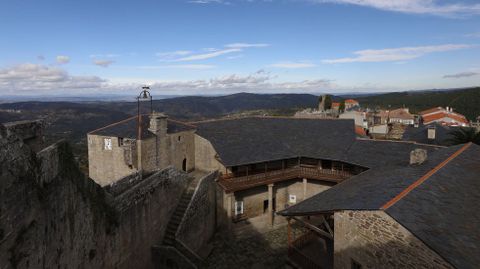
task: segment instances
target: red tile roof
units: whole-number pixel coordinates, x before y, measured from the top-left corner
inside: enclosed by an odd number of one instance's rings
[[[349,99],[345,100],[345,103],[355,104],[359,104],[357,103],[359,102],[353,99]]]
[[[360,136],[367,136],[367,134],[364,128],[360,126],[357,126],[356,124],[355,129],[355,133]]]
[[[423,115],[435,112],[446,111],[444,108],[440,107],[437,107],[429,109],[419,112],[420,115]]]
[[[456,113],[439,112],[431,115],[424,116],[422,117],[423,119],[424,124],[428,124],[432,122],[438,121],[443,118],[449,118],[457,122],[462,123],[468,124],[469,123],[467,119],[463,115]]]

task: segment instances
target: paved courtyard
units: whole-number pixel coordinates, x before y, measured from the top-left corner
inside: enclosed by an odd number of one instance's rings
[[[232,234],[228,235],[222,234],[217,234],[213,242],[213,249],[206,261],[209,268],[290,268],[285,263],[287,251],[287,227],[284,225],[265,232],[258,232],[254,230],[250,231],[248,235],[236,236]]]

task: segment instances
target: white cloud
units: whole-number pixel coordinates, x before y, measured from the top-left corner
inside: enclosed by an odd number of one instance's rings
[[[65,64],[69,62],[70,62],[70,57],[61,55],[60,55],[56,57],[56,62],[60,64]]]
[[[177,65],[168,65],[148,66],[142,66],[134,67],[137,69],[194,69],[198,70],[211,69],[216,67],[215,65],[197,64],[181,64]]]
[[[409,60],[417,58],[431,53],[438,52],[443,52],[464,49],[474,47],[473,45],[461,44],[446,44],[444,45],[429,46],[409,47],[394,48],[374,50],[376,49],[373,49],[356,51],[353,53],[357,56],[353,57],[334,59],[329,59],[321,61],[324,63],[340,63],[363,62],[378,62],[401,61]]]
[[[199,4],[224,4],[229,5],[230,3],[230,2],[222,0],[190,0],[192,1],[188,1],[188,3]]]
[[[416,14],[430,14],[444,16],[480,15],[480,4],[471,4],[464,2],[458,1],[455,3],[439,3],[442,1],[436,0],[311,0],[317,3],[324,3],[347,4],[368,7],[389,11]]]
[[[480,75],[480,73],[476,72],[463,72],[459,73],[446,75],[443,76],[443,78],[453,78],[457,79],[462,78],[475,76]]]
[[[480,38],[480,32],[476,32],[474,33],[470,33],[465,35],[465,37],[474,38]]]
[[[0,69],[0,93],[19,94],[63,94],[67,93],[74,94],[119,93],[128,93],[144,84],[148,80],[142,79],[134,79],[127,81],[110,82],[95,76],[77,76],[71,75],[61,68],[27,63],[6,68]],[[319,79],[290,82],[275,82],[276,76],[262,70],[245,75],[234,74],[208,79],[181,81],[162,81],[152,82],[151,89],[157,94],[224,94],[238,92],[266,93],[281,92],[301,93],[306,92],[319,92],[336,88],[337,86],[327,79]]]
[[[269,47],[270,45],[271,44],[261,43],[231,43],[233,44],[228,44],[224,46],[227,48],[248,48],[257,47],[255,48],[264,47]]]
[[[0,92],[16,92],[29,91],[33,92],[40,91],[50,91],[82,89],[96,89],[102,87],[105,80],[95,76],[74,76],[70,75],[64,70],[60,68],[28,63],[0,69]]]
[[[181,56],[185,56],[193,53],[192,51],[186,50],[177,50],[179,51],[166,52],[158,53],[154,54],[161,60],[166,61],[174,59],[177,57]]]
[[[311,68],[316,66],[315,64],[308,62],[293,62],[287,61],[289,62],[282,62],[276,63],[269,65],[269,67],[280,68],[292,69]]]
[[[261,43],[232,43],[230,44],[224,45],[224,47],[220,49],[216,48],[204,48],[200,50],[200,52],[195,53],[189,50],[180,50],[171,52],[167,52],[157,53],[156,56],[159,57],[159,60],[165,62],[179,62],[196,61],[205,60],[218,57],[224,55],[238,52],[242,52],[246,49],[253,48],[259,48],[271,46],[269,44]],[[233,59],[232,56],[228,58]]]
[[[113,63],[115,62],[113,60],[99,59],[95,59],[97,60],[93,60],[93,63],[98,66],[104,67],[104,68],[108,67]]]
[[[190,61],[203,60],[212,58],[231,53],[235,52],[239,52],[243,50],[237,48],[233,48],[231,49],[227,49],[219,50],[211,52],[198,54],[193,55],[180,58],[174,60],[172,60],[177,62]]]

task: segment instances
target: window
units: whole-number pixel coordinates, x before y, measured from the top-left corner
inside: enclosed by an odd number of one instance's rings
[[[178,141],[181,141],[181,136],[178,136]]]
[[[111,138],[105,138],[104,141],[104,149],[107,150],[112,150],[112,142]]]
[[[351,260],[351,269],[362,269],[362,265],[356,261],[352,259]]]
[[[296,195],[294,195],[290,194],[289,197],[289,203],[296,203]]]
[[[236,201],[235,204],[235,215],[239,215],[243,214],[243,201]]]
[[[124,142],[123,138],[118,138],[118,146],[120,147],[124,145]]]

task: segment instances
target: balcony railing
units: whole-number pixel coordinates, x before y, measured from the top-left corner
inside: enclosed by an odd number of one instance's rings
[[[230,175],[224,176],[219,180],[219,184],[228,192],[231,192],[246,189],[257,186],[275,183],[276,182],[290,179],[303,178],[326,181],[337,183],[342,181],[354,175],[349,171],[342,171],[327,169],[319,169],[318,167],[300,166],[295,167],[256,174],[245,176],[236,177]]]

